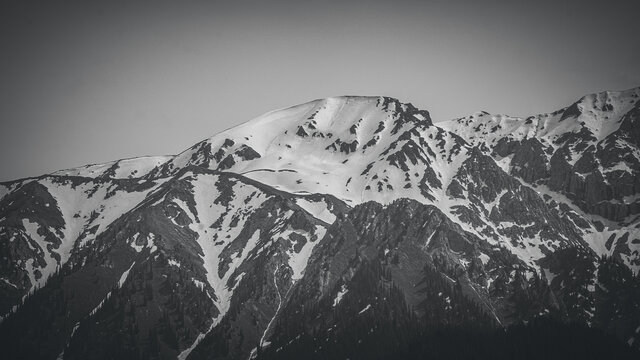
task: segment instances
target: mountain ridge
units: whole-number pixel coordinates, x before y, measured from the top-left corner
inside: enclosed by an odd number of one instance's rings
[[[480,115],[494,116],[500,118],[526,121],[528,119],[547,115],[547,116],[560,113],[590,98],[613,97],[611,95],[627,97],[637,97],[640,93],[640,86],[623,90],[613,91],[606,90],[599,92],[593,93],[583,96],[571,105],[554,111],[549,113],[542,113],[534,115],[524,116],[513,116],[502,113],[492,114],[483,110],[477,111],[470,115],[464,116],[459,118],[435,120],[434,123],[440,125],[457,120],[476,117]],[[219,134],[222,134],[234,129],[248,125],[257,120],[280,112],[315,104],[330,100],[348,99],[355,100],[361,99],[368,100],[387,98],[397,101],[399,100],[391,97],[370,95],[340,95],[324,98],[320,98],[312,100],[299,104],[270,111],[239,124],[232,126],[217,133],[216,135],[208,137],[197,143],[205,141]],[[106,166],[123,161],[148,158],[164,158],[176,157],[182,153],[174,155],[149,155],[138,157],[129,157],[103,163],[88,164],[52,172],[51,175],[62,174],[67,174],[71,171],[79,172],[83,168],[89,168],[93,166]],[[18,180],[37,178],[39,176],[29,176]],[[17,180],[8,180],[1,183],[9,183]],[[91,177],[89,174],[83,176]]]
[[[236,125],[234,125],[219,132],[217,134],[224,133],[235,128],[240,127],[262,117],[282,111],[324,101],[330,99],[352,98],[353,99],[370,99],[387,98],[399,100],[395,98],[381,95],[338,95],[325,98],[319,98],[295,105],[273,110]],[[102,163],[92,163],[54,171],[46,175],[56,175],[67,174],[72,171],[78,173],[81,169],[96,166],[102,167],[123,161],[148,158],[168,158],[177,156],[178,154],[173,155],[151,155],[127,157]],[[466,116],[452,119],[446,119],[434,120],[434,123],[439,125],[444,123],[475,116],[476,117],[480,114],[495,116],[512,119],[526,119],[542,115],[559,113],[571,107],[571,105],[552,112],[526,116],[513,116],[502,113],[493,114],[484,110],[480,110]],[[589,97],[611,96],[609,94],[624,95],[629,96],[629,94],[640,94],[640,86],[622,90],[615,90],[617,91],[606,90],[586,95],[582,97],[572,104],[573,105]],[[14,180],[7,180],[0,183],[8,183],[16,181],[36,178],[44,175],[29,176]],[[211,136],[199,141],[201,142],[211,138]],[[83,176],[90,177],[88,174]]]

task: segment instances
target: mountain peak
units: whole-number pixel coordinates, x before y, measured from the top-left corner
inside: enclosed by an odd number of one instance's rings
[[[405,132],[416,127],[425,128],[432,125],[429,113],[393,98],[377,96],[341,96],[320,99],[267,113],[215,135],[186,150],[151,173],[150,177],[166,176],[187,165],[203,166],[211,169],[228,170],[240,173],[253,173],[268,171],[278,171],[294,167],[316,171],[320,169],[334,173],[345,167],[352,168],[351,160],[371,162]]]
[[[640,100],[640,87],[620,91],[606,91],[585,95],[569,106],[551,113],[545,113],[524,117],[519,117],[497,114],[490,114],[483,111],[475,113],[465,117],[438,123],[438,125],[476,143],[492,143],[504,138],[519,140],[534,138],[539,138],[542,142],[555,147],[558,141],[563,141],[577,136],[585,141],[586,146],[594,144],[606,138],[620,127],[623,116],[629,112]]]
[[[580,98],[577,102],[580,103],[598,103],[602,104],[607,103],[621,103],[627,101],[633,101],[633,99],[638,99],[640,96],[640,86],[631,88],[628,89],[615,91],[607,90],[594,93],[588,94]]]

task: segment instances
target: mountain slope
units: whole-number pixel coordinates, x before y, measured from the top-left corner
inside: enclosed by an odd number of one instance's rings
[[[640,151],[637,131],[640,127],[640,88],[619,92],[605,92],[586,96],[570,106],[557,112],[529,117],[525,119],[481,113],[437,125],[466,138],[469,142],[491,157],[507,172],[543,195],[548,204],[567,214],[594,251],[619,258],[636,271],[640,268],[640,241],[627,241],[623,239],[640,239],[639,225],[640,201]]]
[[[486,334],[541,318],[552,318],[551,328],[575,323],[619,339],[605,342],[610,347],[640,346],[640,215],[639,89],[589,95],[563,110],[522,119],[483,113],[434,125],[428,112],[388,97],[334,97],[271,112],[200,142],[176,156],[138,158],[87,166],[0,184],[0,315],[0,347],[16,358],[66,358],[271,358],[280,351],[299,358],[306,350],[324,356],[366,357],[377,343],[390,345],[397,353],[427,350],[415,345],[441,328],[467,328]]]

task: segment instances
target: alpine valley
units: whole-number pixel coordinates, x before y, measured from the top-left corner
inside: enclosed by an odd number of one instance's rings
[[[86,166],[0,184],[0,353],[3,359],[527,359],[640,359],[640,88],[589,95],[556,112],[521,118],[482,112],[451,121],[433,122],[428,112],[389,97],[333,97],[271,112],[200,142],[176,156],[142,157]]]

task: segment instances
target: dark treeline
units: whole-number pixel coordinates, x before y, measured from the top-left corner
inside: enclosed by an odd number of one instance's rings
[[[635,332],[640,318],[640,277],[615,258],[603,257],[600,261],[593,302],[595,307],[591,327],[575,322],[562,311],[503,328],[485,308],[464,295],[460,284],[443,275],[446,271],[426,266],[421,286],[424,299],[415,309],[408,306],[402,291],[393,283],[389,267],[377,261],[364,260],[348,283],[337,282],[336,290],[344,285],[348,290],[336,307],[331,295],[317,302],[292,299],[292,304],[304,304],[299,311],[283,311],[271,334],[271,345],[259,350],[258,359],[580,359],[639,359],[640,355],[625,344],[627,334]],[[57,272],[44,287],[25,299],[23,306],[0,323],[0,343],[3,349],[3,359],[53,359],[64,349],[66,358],[108,358],[153,359],[176,355],[195,335],[187,336],[186,331],[194,331],[186,307],[207,307],[207,301],[191,290],[189,277],[179,272],[170,274],[171,282],[163,276],[163,259],[155,266],[150,263],[140,264],[131,269],[127,283],[121,288],[117,286],[112,289],[110,297],[95,314],[81,319],[72,339],[68,338],[74,324],[63,320],[69,311],[68,300],[63,291],[63,277]],[[536,307],[533,295],[513,293],[513,297],[530,309]],[[149,312],[161,303],[164,310]],[[88,283],[97,280],[87,276]],[[207,355],[215,357],[216,351]]]
[[[272,337],[272,344],[258,351],[258,360],[281,359],[500,359],[639,359],[640,355],[606,329],[591,327],[571,321],[560,313],[554,313],[539,317],[504,328],[498,325],[496,319],[479,305],[464,296],[459,285],[444,277],[441,272],[429,266],[425,267],[424,290],[425,299],[416,310],[408,308],[403,293],[392,283],[388,269],[378,262],[364,263],[354,276],[342,301],[335,307],[328,300],[307,311],[287,314],[279,322]],[[610,258],[602,258],[600,279],[612,287],[608,291],[616,294],[620,284],[638,286],[640,282],[625,266]],[[612,314],[613,309],[625,307],[624,314],[633,314],[640,299],[618,299],[600,294],[604,314],[597,312],[596,317],[603,319]],[[367,311],[361,312],[368,304],[372,305]]]

